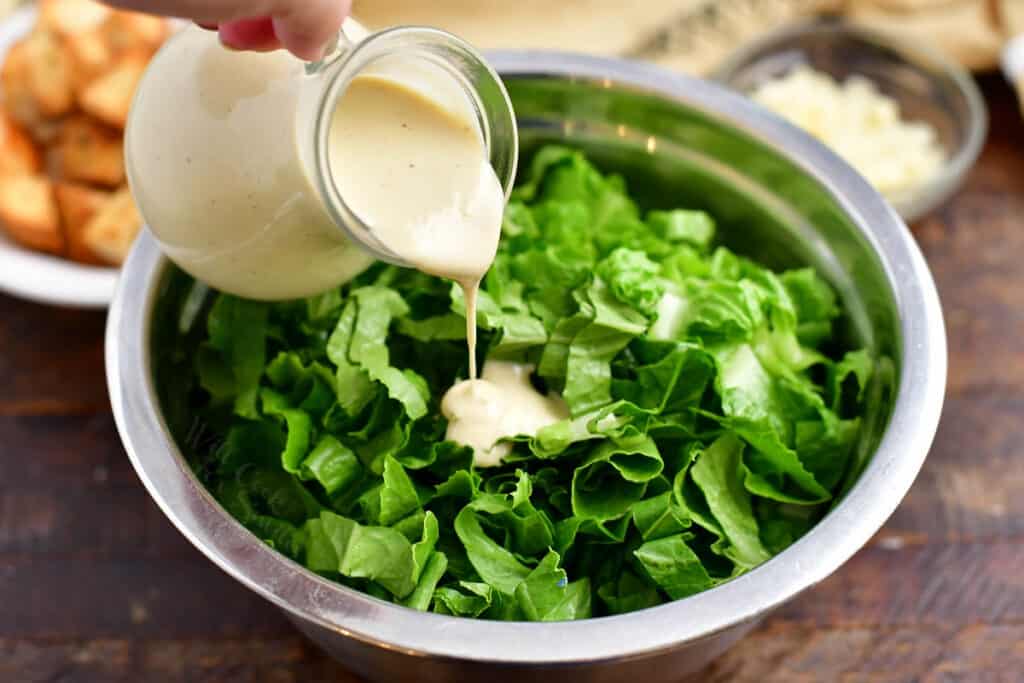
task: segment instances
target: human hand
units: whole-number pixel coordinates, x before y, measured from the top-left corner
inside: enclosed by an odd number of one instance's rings
[[[106,0],[109,4],[130,10],[188,19],[209,30],[217,30],[225,47],[242,50],[270,51],[285,48],[301,59],[314,62],[322,57],[325,45],[339,32],[342,23],[351,9],[351,0]]]

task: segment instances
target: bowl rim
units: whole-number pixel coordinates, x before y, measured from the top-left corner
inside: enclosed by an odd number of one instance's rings
[[[317,576],[259,541],[219,506],[188,468],[159,411],[153,386],[149,348],[151,315],[168,262],[147,230],[139,239],[125,267],[107,320],[106,361],[108,384],[117,427],[130,460],[153,499],[184,536],[225,572],[298,620],[380,648],[413,656],[526,666],[581,664],[656,654],[752,621],[827,577],[863,546],[890,516],[913,483],[934,438],[944,398],[947,368],[945,332],[938,294],[924,258],[905,225],[882,198],[849,166],[813,138],[722,87],[637,62],[548,51],[499,51],[487,55],[503,77],[557,78],[615,84],[676,101],[723,121],[783,156],[820,184],[858,227],[880,260],[896,301],[903,344],[901,374],[890,422],[870,463],[847,495],[815,528],[780,555],[745,575],[695,596],[638,612],[574,622],[538,623],[481,621],[419,612],[385,602]]]
[[[904,220],[910,223],[919,220],[950,198],[964,182],[968,173],[977,161],[987,138],[990,125],[990,113],[980,89],[969,71],[959,63],[936,48],[921,44],[898,40],[885,31],[866,27],[844,18],[832,16],[822,16],[797,21],[769,32],[746,44],[733,52],[709,74],[709,78],[732,88],[740,67],[759,52],[780,51],[793,39],[807,34],[841,34],[859,41],[882,46],[898,54],[908,66],[920,73],[927,73],[920,64],[928,63],[945,73],[954,83],[959,94],[965,101],[969,115],[962,124],[966,133],[963,141],[949,156],[938,173],[915,190],[907,191],[887,198]]]

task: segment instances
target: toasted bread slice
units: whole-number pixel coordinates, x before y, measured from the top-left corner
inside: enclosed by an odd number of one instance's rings
[[[5,108],[14,119],[23,125],[30,128],[39,122],[42,118],[29,85],[30,45],[28,39],[22,39],[11,46],[0,66],[0,87]]]
[[[79,98],[79,103],[83,111],[112,126],[123,129],[126,125],[129,112],[136,88],[146,68],[148,60],[142,55],[132,55],[121,59],[110,72],[96,79],[83,90]]]
[[[125,260],[142,226],[142,219],[137,209],[129,190],[125,187],[113,194],[104,204],[84,228],[83,240],[87,247],[109,264],[120,266]]]
[[[54,196],[52,183],[44,176],[21,175],[5,177],[0,182],[0,222],[14,240],[29,248],[59,255],[63,254],[65,247],[65,240],[61,231],[58,211]]]
[[[39,0],[39,25],[48,30],[52,31],[65,38],[85,32],[100,26],[111,14],[111,9],[93,0]]]
[[[28,38],[27,58],[27,87],[39,112],[47,117],[57,117],[68,113],[74,105],[73,86],[73,65],[69,54],[64,48],[56,34],[45,31],[37,31]]]
[[[114,59],[114,53],[100,30],[92,30],[68,37],[65,42],[73,67],[73,90],[79,96],[95,79],[108,71],[113,67]]]
[[[69,258],[82,263],[104,266],[106,262],[90,249],[85,240],[85,228],[94,217],[110,200],[112,193],[73,183],[58,183],[55,189],[55,195],[61,218]]]
[[[146,14],[123,11],[115,11],[105,20],[102,30],[109,45],[116,55],[143,54],[151,56],[156,52],[169,35],[170,25],[165,19]]]
[[[125,171],[122,139],[118,132],[88,117],[79,115],[68,119],[62,129],[56,149],[57,164],[64,180],[98,184],[113,187],[119,187],[125,180]]]
[[[4,111],[0,109],[0,183],[5,175],[28,175],[40,172],[42,168],[42,156],[39,149],[35,145],[29,133],[16,122]]]
[[[45,157],[50,154],[52,147],[61,135],[63,128],[63,119],[46,119],[44,118],[34,123],[31,127],[27,128],[36,144],[40,146]]]

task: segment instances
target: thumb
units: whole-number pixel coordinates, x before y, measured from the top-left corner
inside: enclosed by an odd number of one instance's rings
[[[340,32],[342,23],[351,10],[351,0],[284,0],[273,14],[273,27],[275,35],[283,46],[298,57],[308,61],[315,61],[322,58],[325,45]]]

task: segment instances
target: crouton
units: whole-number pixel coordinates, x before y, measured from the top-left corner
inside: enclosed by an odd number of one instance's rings
[[[85,227],[83,238],[86,246],[109,264],[119,266],[123,264],[142,226],[142,219],[137,209],[129,190],[125,187],[115,193],[109,198]]]
[[[0,109],[0,183],[5,175],[28,175],[40,172],[42,168],[42,155],[32,140],[28,132],[17,123],[5,112]]]
[[[65,241],[61,231],[58,211],[54,196],[52,183],[45,176],[27,175],[5,177],[0,182],[0,223],[15,241],[29,248],[58,255],[64,254]]]
[[[26,38],[13,44],[2,61],[0,68],[0,84],[5,109],[13,118],[24,126],[31,127],[42,119],[29,85],[30,44]]]
[[[58,206],[67,247],[67,256],[77,262],[95,265],[106,265],[106,262],[90,249],[85,240],[85,228],[112,196],[110,192],[100,191],[87,186],[71,183],[58,183],[55,189],[55,197]]]
[[[65,38],[86,32],[99,26],[110,16],[111,10],[106,6],[92,0],[40,0],[39,5],[40,26],[51,31]]]
[[[43,31],[37,31],[30,36],[27,43],[27,87],[39,112],[47,117],[57,117],[68,113],[74,105],[72,81],[73,66],[69,55],[55,34]]]
[[[10,46],[0,64],[0,229],[25,246],[91,264],[120,265],[143,224],[124,181],[123,133],[135,91],[148,63],[170,33],[171,25],[163,18],[111,9],[98,0],[37,0],[38,19],[30,34]]]
[[[143,54],[152,57],[169,35],[170,26],[165,19],[145,14],[123,11],[113,11],[103,24],[102,31],[110,47],[116,55]]]
[[[66,39],[66,47],[71,59],[73,70],[73,91],[79,96],[95,79],[111,69],[114,61],[114,53],[99,30],[93,30],[72,36]]]
[[[129,56],[121,60],[111,71],[95,80],[86,87],[79,98],[79,103],[83,111],[112,126],[123,129],[126,124],[136,88],[147,66],[147,60],[140,56]]]
[[[113,187],[119,187],[125,180],[125,171],[122,138],[117,132],[85,116],[78,115],[70,118],[63,127],[57,145],[57,165],[64,180],[92,183]]]

